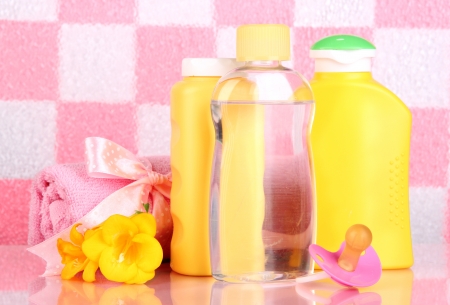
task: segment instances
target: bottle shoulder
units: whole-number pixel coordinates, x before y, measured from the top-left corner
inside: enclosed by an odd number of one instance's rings
[[[217,100],[226,101],[291,101],[298,100],[298,93],[300,89],[302,93],[302,101],[311,101],[313,98],[311,89],[308,81],[294,70],[286,68],[274,69],[261,69],[245,67],[232,71],[220,79],[214,92],[213,99]]]
[[[318,103],[325,101],[356,102],[361,105],[361,101],[370,102],[378,102],[382,101],[390,106],[400,108],[411,116],[411,112],[404,102],[394,93],[382,84],[374,79],[369,79],[353,80],[349,81],[345,80],[322,80],[312,79],[310,83],[314,94],[315,100]]]
[[[197,92],[201,92],[206,91],[211,92],[217,84],[219,77],[214,77],[199,79],[195,79],[193,76],[189,79],[183,79],[179,81],[172,86],[170,94],[172,96],[180,94],[182,95],[189,94],[196,94]]]

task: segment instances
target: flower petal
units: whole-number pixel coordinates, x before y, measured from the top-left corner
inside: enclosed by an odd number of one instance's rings
[[[82,224],[78,224],[80,223],[73,225],[71,230],[70,233],[70,238],[73,243],[78,246],[82,246],[81,245],[84,240],[84,238],[83,236],[77,229],[77,227],[81,225]]]
[[[127,281],[124,282],[127,284],[143,284],[150,280],[154,278],[155,274],[155,272],[154,271],[150,272],[146,272],[142,270],[138,269],[136,276],[131,279]]]
[[[109,280],[119,282],[125,282],[132,278],[136,276],[138,270],[136,265],[133,261],[131,264],[122,256],[117,257],[116,252],[112,247],[108,247],[103,250],[100,256],[99,265],[101,271],[104,276]]]
[[[62,263],[65,264],[77,257],[85,257],[80,247],[78,247],[69,242],[67,242],[59,238],[57,241],[57,248],[59,253],[62,258]]]
[[[87,230],[84,235],[84,239],[90,238],[97,230],[101,228],[100,226],[97,226],[93,228]]]
[[[84,259],[79,259],[77,258],[70,262],[65,264],[65,265],[61,273],[61,278],[64,279],[69,279],[73,278],[76,274],[84,269],[88,262],[88,261],[84,256]]]
[[[107,246],[102,237],[102,233],[101,230],[96,230],[93,234],[89,234],[89,238],[86,238],[81,247],[84,254],[91,260],[97,262],[99,261],[101,253]]]
[[[83,272],[83,280],[87,282],[91,282],[95,281],[95,274],[98,268],[98,263],[93,261],[89,260]]]
[[[122,215],[115,214],[111,216],[103,223],[101,233],[102,231],[102,237],[106,244],[112,246],[115,240],[117,240],[120,235],[127,235],[132,236],[138,233],[138,228],[129,218]]]
[[[156,239],[152,237],[147,234],[137,234],[132,240],[137,248],[135,261],[139,269],[146,272],[150,272],[156,270],[161,264],[163,257],[163,253],[162,248],[160,244]]]
[[[155,236],[156,232],[156,223],[155,219],[152,214],[144,213],[139,213],[141,214],[136,214],[131,217],[131,221],[135,223],[138,228],[140,233],[145,233],[151,235],[152,237]]]

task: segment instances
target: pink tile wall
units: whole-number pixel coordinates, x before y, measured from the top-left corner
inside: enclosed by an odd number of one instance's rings
[[[107,1],[87,0],[60,0],[59,13],[59,20],[63,22],[72,23],[133,23],[135,14],[135,5],[134,1],[124,0]]]
[[[423,0],[377,0],[375,14],[375,24],[379,27],[402,28],[450,28],[450,20],[448,17],[448,6],[449,4],[447,0],[435,0],[431,1]]]
[[[137,37],[137,63],[136,67],[137,85],[137,93],[136,100],[138,103],[169,104],[170,93],[170,89],[173,84],[181,79],[181,62],[184,57],[215,57],[215,52],[214,48],[215,40],[215,34],[213,28],[179,27],[143,26],[138,29],[136,33]]]
[[[328,0],[264,0],[237,1],[199,0],[187,5],[187,1],[117,0],[58,0],[34,2],[32,6],[21,0],[14,6],[0,1],[0,152],[0,244],[25,244],[30,182],[39,170],[55,162],[76,162],[83,159],[83,139],[88,136],[102,136],[110,138],[134,152],[149,153],[167,153],[169,149],[170,126],[168,122],[170,88],[181,76],[181,60],[185,57],[214,57],[218,54],[231,54],[236,27],[241,24],[278,22],[288,24],[292,30],[294,68],[310,78],[313,72],[313,62],[307,57],[311,43],[324,36],[338,33],[358,34],[376,43],[380,54],[374,62],[374,76],[400,96],[412,110],[414,122],[411,143],[411,200],[415,215],[419,215],[413,224],[420,239],[422,228],[429,234],[438,234],[435,240],[449,239],[450,223],[448,195],[449,186],[450,36],[450,1],[396,0],[335,0],[332,5]]]
[[[136,140],[136,120],[134,114],[136,110],[135,105],[129,103],[116,105],[97,103],[92,103],[83,102],[79,103],[60,103],[57,108],[57,131],[56,138],[57,142],[56,155],[56,163],[75,163],[84,161],[84,138],[95,135],[109,139],[121,145],[134,153],[137,153]]]
[[[57,24],[49,23],[25,22],[20,22],[0,20],[0,99],[5,99],[9,100],[18,99],[46,99],[55,100],[58,96],[58,77],[57,73],[58,59],[58,32],[59,28]]]
[[[31,185],[31,180],[18,180],[0,180],[0,214],[2,218],[0,222],[0,239],[3,244],[15,245],[26,244],[28,233],[28,214],[29,210],[30,194],[29,190]]]

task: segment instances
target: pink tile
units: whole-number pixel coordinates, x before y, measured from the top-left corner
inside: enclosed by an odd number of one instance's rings
[[[270,1],[262,0],[249,0],[245,1],[235,0],[230,0],[228,1],[215,1],[217,25],[221,25],[238,26],[243,24],[266,23],[281,23],[289,26],[293,25],[294,20],[295,4],[295,0],[274,0]]]
[[[170,95],[170,90],[171,86],[182,78],[181,73],[181,63],[183,58],[190,57],[215,57],[215,39],[213,29],[209,28],[165,27],[159,27],[148,26],[137,29],[137,63],[136,67],[137,83],[137,95],[136,100],[140,103],[150,103],[169,104]]]
[[[84,162],[84,138],[91,136],[97,136],[109,139],[123,146],[134,153],[137,153],[135,106],[128,104],[113,105],[109,104],[93,103],[63,103],[58,106],[57,129],[57,163]]]
[[[22,245],[27,244],[28,228],[28,220],[31,180],[20,180],[0,180],[0,244],[11,245]]]
[[[347,34],[358,35],[373,42],[373,34],[372,29],[365,27],[353,27],[341,28],[321,27],[317,28],[305,27],[303,28],[294,28],[293,33],[294,70],[295,69],[302,74],[309,80],[311,79],[314,71],[314,63],[313,59],[309,58],[309,51],[312,45],[317,41],[327,36],[338,34]]]
[[[450,12],[450,8],[447,0],[436,0],[432,1],[422,0],[377,0],[375,11],[375,22],[376,26],[381,27],[410,28],[450,28],[450,18],[448,18]]]
[[[134,21],[135,9],[135,2],[127,0],[104,1],[100,0],[61,0],[60,3],[59,14],[60,20],[64,22],[81,23],[131,23]]]
[[[410,186],[446,187],[447,183],[447,172],[449,165],[449,155],[448,157],[450,139],[449,128],[449,109],[422,108],[412,108],[413,117],[411,143],[410,168]]]
[[[58,92],[57,72],[58,56],[58,25],[50,23],[41,23],[0,21],[0,67],[0,99],[32,99],[36,100],[49,99],[56,99]]]
[[[450,276],[450,190],[448,187],[447,190],[447,199],[445,211],[444,220],[444,230],[443,235],[445,240],[447,244],[447,249],[446,253],[447,257],[448,273]],[[450,285],[449,288],[450,289]],[[450,294],[450,290],[449,291]]]
[[[411,299],[411,305],[434,304],[448,304],[446,298],[446,287],[447,289],[446,279],[422,279],[418,280],[416,279],[413,283],[413,287]]]

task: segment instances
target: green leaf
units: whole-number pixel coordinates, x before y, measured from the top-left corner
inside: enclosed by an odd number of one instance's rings
[[[149,203],[144,203],[143,205],[145,209],[145,210],[148,214],[149,210]]]
[[[143,212],[136,210],[135,209],[135,214],[139,214],[143,213]]]

